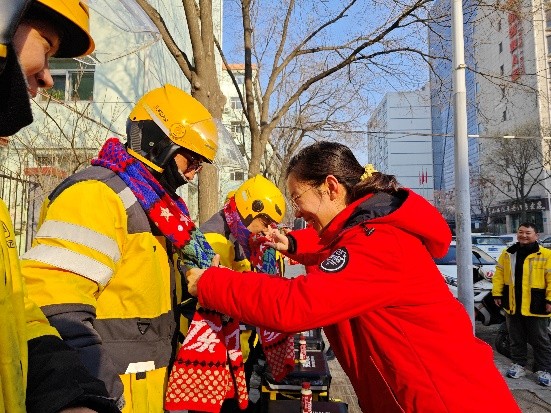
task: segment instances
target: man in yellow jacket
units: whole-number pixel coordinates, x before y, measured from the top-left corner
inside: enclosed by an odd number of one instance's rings
[[[250,238],[256,234],[269,233],[271,225],[280,223],[284,217],[286,208],[285,199],[282,193],[272,182],[260,175],[247,180],[234,191],[228,194],[224,208],[203,224],[200,229],[215,252],[220,255],[220,265],[239,271],[251,271],[250,252]],[[248,361],[249,355],[256,342],[256,334],[250,330],[243,330],[240,337],[246,376],[248,386],[252,372],[253,366],[257,359],[258,354],[253,354]],[[239,411],[234,400],[227,400],[222,407],[222,413],[227,413]],[[280,253],[276,254],[279,275],[283,275],[284,269],[283,257]],[[254,411],[256,402],[254,388],[250,395],[248,411]],[[256,347],[254,353],[259,352],[261,348]]]
[[[551,250],[542,247],[537,243],[538,235],[535,224],[527,222],[520,224],[517,233],[518,242],[505,250],[500,255],[494,276],[492,294],[497,305],[506,311],[506,319],[510,342],[510,349],[512,364],[506,373],[508,377],[516,379],[526,375],[525,367],[527,363],[527,343],[531,344],[534,351],[535,370],[538,383],[544,386],[551,386],[551,342],[548,330],[549,317],[551,316]]]
[[[88,369],[105,383],[111,397],[125,400],[124,413],[163,413],[167,373],[178,348],[181,293],[181,277],[175,269],[173,256],[185,243],[194,227],[184,202],[176,193],[176,189],[194,178],[204,162],[213,162],[217,148],[217,126],[206,108],[186,92],[168,84],[147,92],[137,103],[127,119],[127,141],[124,146],[117,138],[108,139],[91,166],[69,177],[50,194],[41,212],[41,222],[32,247],[23,257],[22,268],[28,284],[29,293],[67,342],[78,350]]]
[[[0,199],[0,219],[3,229],[0,233],[0,272],[3,276],[0,287],[0,411],[8,413],[63,413],[119,412],[113,400],[109,399],[104,384],[90,375],[80,361],[77,353],[65,344],[34,302],[28,298],[25,284],[21,275],[13,228],[9,213],[4,203]],[[88,7],[77,0],[36,0],[32,1],[4,0],[2,6],[0,25],[0,129],[0,136],[8,136],[15,133],[32,122],[29,95],[35,96],[39,88],[49,88],[54,84],[46,62],[49,57],[74,57],[90,53],[94,48],[94,44],[88,32]]]

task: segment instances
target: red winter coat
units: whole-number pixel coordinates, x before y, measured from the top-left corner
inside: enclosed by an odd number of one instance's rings
[[[336,216],[319,237],[309,229],[290,233],[298,248],[292,257],[305,264],[319,263],[316,269],[305,276],[289,279],[274,278],[266,275],[249,273],[236,273],[224,268],[212,267],[204,273],[198,284],[200,304],[240,319],[251,324],[285,332],[296,332],[323,326],[331,346],[353,385],[363,411],[367,413],[420,412],[424,413],[437,412],[478,413],[482,411],[520,412],[503,378],[494,365],[491,347],[473,336],[471,323],[461,304],[450,293],[433,260],[444,255],[449,247],[451,236],[448,226],[437,210],[421,197],[408,190],[401,190],[396,197],[381,193],[358,200]]]

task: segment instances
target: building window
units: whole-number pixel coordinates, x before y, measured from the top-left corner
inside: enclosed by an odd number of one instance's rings
[[[547,52],[549,56],[551,53],[551,36],[546,36],[547,44]]]
[[[501,98],[504,99],[505,97],[505,93],[506,91],[504,86],[501,86]]]
[[[502,53],[503,49],[503,45],[501,41],[498,46],[499,52],[500,53]]]
[[[237,84],[240,85],[244,84],[244,74],[236,73],[238,74],[234,74],[235,79]]]
[[[504,76],[504,65],[501,65],[500,68],[500,72],[501,76]]]
[[[85,65],[73,59],[52,59],[50,62],[50,70],[54,83],[53,87],[45,92],[59,101],[93,101],[94,75],[94,67]]]
[[[241,122],[231,122],[230,127],[230,132],[234,135],[242,136],[244,131],[244,124]]]
[[[245,173],[242,171],[234,171],[230,173],[230,180],[237,181],[244,181],[245,177]]]
[[[502,24],[501,17],[498,21],[497,28],[497,30],[499,33],[502,29]]]
[[[504,112],[503,110],[502,117],[502,121],[506,121],[507,119],[507,114],[506,109]]]
[[[547,29],[551,29],[551,7],[550,9],[548,4],[547,6],[546,15],[546,27]]]
[[[235,110],[242,110],[242,106],[239,97],[231,97],[231,108]]]
[[[512,188],[511,183],[509,182],[507,182],[507,192],[511,192]]]

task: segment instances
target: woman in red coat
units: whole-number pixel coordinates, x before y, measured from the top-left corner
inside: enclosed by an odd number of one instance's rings
[[[323,326],[332,349],[355,389],[362,410],[367,413],[420,412],[478,412],[489,410],[503,413],[520,411],[503,378],[494,365],[491,347],[474,337],[469,316],[449,291],[433,260],[444,255],[449,247],[451,236],[448,226],[437,210],[424,199],[408,189],[399,187],[394,177],[361,166],[347,146],[331,142],[319,142],[301,150],[291,161],[287,170],[287,184],[297,216],[305,219],[313,228],[274,235],[274,245],[290,257],[306,265],[316,264],[317,268],[306,275],[291,279],[274,278],[264,274],[238,273],[218,266],[205,270],[193,269],[188,272],[189,292],[198,296],[201,306],[217,310],[251,324],[285,332],[297,332]]]

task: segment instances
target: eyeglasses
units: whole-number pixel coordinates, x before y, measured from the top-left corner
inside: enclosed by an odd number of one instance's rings
[[[194,171],[197,173],[201,170],[203,166],[203,162],[202,158],[198,158],[189,153],[185,152],[181,154],[186,158],[188,165],[185,172],[183,173]]]
[[[290,202],[292,207],[295,211],[298,211],[300,209],[297,203],[298,199],[304,195],[307,192],[315,188],[317,188],[313,186],[311,186],[311,187],[303,191],[298,195],[295,196],[291,198]]]
[[[270,227],[275,224],[275,221],[265,214],[260,214],[256,216],[262,221],[262,222],[264,226],[269,227]]]

